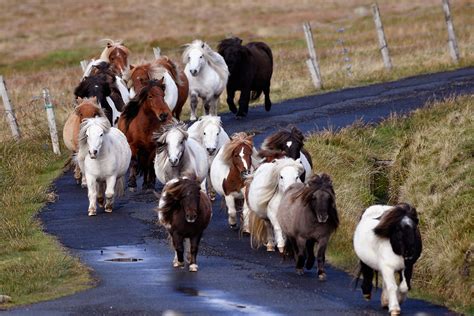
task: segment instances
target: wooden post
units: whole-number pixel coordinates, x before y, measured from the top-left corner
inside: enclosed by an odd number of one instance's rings
[[[6,86],[4,81],[3,76],[0,75],[0,93],[3,100],[6,116],[7,119],[11,129],[12,135],[15,140],[20,140],[21,136],[17,121],[9,99]]]
[[[448,45],[451,57],[455,63],[458,63],[459,59],[459,51],[455,34],[454,30],[454,26],[452,20],[450,9],[449,0],[443,0],[443,9],[447,26],[448,32]]]
[[[161,49],[158,47],[154,47],[153,50],[154,55],[155,59],[159,59],[161,56]]]
[[[372,3],[372,8],[373,16],[377,32],[379,43],[379,45],[383,59],[384,64],[385,68],[390,70],[392,68],[392,64],[386,39],[382,23],[378,6],[375,2],[373,5]]]
[[[51,102],[49,91],[47,88],[43,88],[43,93],[44,105],[46,110],[51,139],[54,153],[60,155],[60,149],[57,131],[54,112],[53,110],[53,106]]]
[[[80,64],[83,72],[85,72],[88,64],[89,64],[89,61],[87,60],[83,60],[79,62],[81,63]]]
[[[309,22],[303,23],[303,28],[308,49],[309,58],[306,62],[314,85],[316,89],[322,89],[322,84],[321,75],[318,62],[315,48],[314,41],[311,29],[311,26]]]

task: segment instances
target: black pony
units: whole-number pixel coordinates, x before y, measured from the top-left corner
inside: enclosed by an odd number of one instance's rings
[[[230,111],[236,114],[237,118],[245,117],[248,112],[249,101],[258,99],[263,91],[265,98],[265,107],[266,111],[270,111],[272,105],[269,94],[270,92],[270,84],[273,71],[273,59],[272,52],[269,46],[262,42],[251,42],[242,46],[242,40],[237,37],[221,40],[218,46],[218,52],[224,57],[230,73],[227,84],[227,101]],[[234,100],[235,93],[239,89],[241,92],[239,103],[239,109],[237,110]]]

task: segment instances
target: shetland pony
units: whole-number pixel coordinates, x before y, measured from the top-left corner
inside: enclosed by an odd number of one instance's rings
[[[247,116],[250,99],[257,100],[263,91],[265,97],[265,110],[270,111],[272,104],[270,98],[270,84],[273,71],[273,59],[272,52],[269,46],[262,42],[253,42],[249,43],[244,46],[241,39],[237,37],[221,40],[218,46],[218,51],[224,58],[229,70],[230,74],[227,84],[227,101],[230,111],[235,114],[238,119]],[[241,91],[238,110],[234,103],[235,92],[239,90]]]
[[[200,40],[195,40],[191,43],[186,45],[186,48],[183,54],[183,64],[185,64],[185,74],[189,82],[189,88],[191,112],[190,120],[196,120],[196,110],[198,103],[198,97],[202,98],[204,107],[205,115],[217,115],[218,102],[219,98],[226,86],[229,75],[229,71],[225,61],[222,56],[215,52],[204,42]]]
[[[218,194],[224,197],[228,212],[228,222],[231,228],[235,228],[237,223],[237,213],[235,199],[243,199],[244,177],[250,174],[252,170],[253,138],[242,132],[233,135],[230,141],[226,143],[218,153],[212,163],[210,171],[210,178],[212,186]]]
[[[75,107],[74,111],[70,113],[64,125],[63,132],[63,138],[65,146],[72,152],[72,161],[74,165],[74,177],[77,184],[80,184],[82,176],[79,166],[76,161],[78,148],[80,125],[84,119],[96,117],[105,117],[104,113],[97,103],[97,99],[95,97],[88,99],[78,98],[79,105]],[[85,177],[82,181],[84,187],[86,186]]]
[[[367,208],[363,214],[354,234],[354,249],[361,262],[361,272],[363,276],[362,291],[365,298],[370,300],[374,271],[380,271],[383,277],[383,289],[381,299],[382,307],[388,307],[390,315],[400,315],[400,305],[405,299],[408,291],[411,287],[410,282],[412,276],[414,264],[421,255],[422,247],[422,242],[418,224],[417,210],[409,204],[402,203],[394,206],[376,205]],[[395,272],[400,273],[400,284],[396,285]]]
[[[286,189],[291,185],[300,181],[300,177],[304,169],[299,159],[295,160],[286,157],[270,163],[264,163],[258,167],[254,173],[248,179],[246,190],[246,196],[244,204],[244,222],[248,219],[251,238],[251,245],[258,247],[266,243],[267,251],[274,251],[274,236],[280,253],[284,252],[285,241],[277,215],[278,208],[282,197]]]
[[[314,175],[309,178],[306,184],[300,183],[296,183],[290,186],[285,192],[282,198],[278,209],[277,218],[281,226],[283,233],[287,239],[285,250],[286,253],[294,254],[296,261],[296,270],[301,276],[304,272],[303,268],[306,262],[306,269],[311,270],[316,260],[314,253],[315,242],[318,244],[317,256],[318,270],[318,276],[319,280],[326,280],[326,275],[324,267],[326,247],[330,237],[337,228],[339,223],[335,200],[335,194],[330,177],[326,174]]]
[[[179,69],[178,65],[171,60],[167,56],[163,56],[151,63],[147,63],[139,65],[130,66],[130,71],[128,71],[124,77],[128,84],[132,96],[142,88],[143,88],[145,82],[151,79],[158,79],[164,76],[165,94],[165,102],[167,103],[175,118],[179,120],[182,109],[188,96],[189,84],[184,72]]]
[[[305,169],[305,173],[301,177],[302,182],[304,182],[306,177],[311,176],[312,172],[312,161],[311,157],[309,153],[304,147],[304,142],[305,138],[301,131],[297,127],[292,127],[291,130],[282,129],[267,137],[261,146],[262,151],[281,151],[285,153],[287,157],[291,158],[296,159],[300,158],[303,165]]]
[[[206,151],[202,145],[192,138],[188,137],[187,129],[185,124],[180,122],[175,121],[161,127],[161,130],[154,134],[154,139],[156,142],[156,154],[154,162],[155,174],[159,181],[164,184],[171,180],[187,174],[195,174],[198,182],[202,183],[202,189],[206,193],[205,182],[209,169],[209,166]]]
[[[136,177],[139,173],[143,174],[143,189],[154,189],[155,183],[155,174],[153,168],[153,159],[155,155],[156,144],[153,138],[153,133],[158,131],[162,126],[171,120],[171,113],[167,105],[164,100],[164,89],[163,80],[149,80],[146,85],[126,106],[119,120],[118,125],[119,129],[125,134],[132,150],[132,156],[128,186],[130,191],[135,191],[137,187]]]
[[[84,172],[87,183],[89,202],[88,215],[92,216],[96,215],[96,200],[98,199],[99,205],[103,205],[103,192],[105,186],[105,212],[112,212],[114,199],[115,195],[119,196],[123,194],[123,180],[131,160],[131,151],[124,134],[116,128],[112,127],[105,117],[86,118],[81,124],[79,136],[79,143],[78,162],[82,171]]]
[[[129,62],[130,50],[124,45],[122,41],[114,41],[110,39],[105,39],[106,45],[99,58],[101,60],[109,63],[113,65],[118,71],[121,77],[125,73],[128,68],[129,70]]]
[[[198,267],[196,259],[198,251],[198,247],[203,233],[210,221],[212,213],[211,203],[206,194],[200,191],[200,183],[194,178],[182,177],[173,179],[167,182],[162,191],[157,211],[160,224],[166,228],[172,240],[175,251],[175,257],[173,261],[174,268],[184,267],[184,240],[189,239],[191,244],[190,251],[190,257],[189,272],[198,272]]]
[[[111,97],[114,102],[119,101],[115,98],[121,96],[123,103],[126,104],[128,103],[131,97],[127,85],[120,75],[121,75],[118,71],[113,64],[97,59],[99,60],[93,60],[88,64],[84,73],[83,78],[100,74],[104,74],[108,77],[111,84],[112,92]]]

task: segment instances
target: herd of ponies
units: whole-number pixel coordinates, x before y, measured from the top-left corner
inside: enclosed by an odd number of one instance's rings
[[[175,250],[174,267],[183,267],[188,262],[189,271],[198,271],[196,257],[201,236],[211,220],[212,206],[216,193],[222,197],[227,209],[229,226],[250,234],[251,247],[265,246],[268,251],[278,251],[287,256],[294,256],[298,275],[311,270],[317,261],[318,280],[325,280],[325,252],[330,237],[339,225],[335,191],[330,175],[313,173],[313,165],[310,154],[304,147],[304,135],[295,127],[280,130],[266,138],[258,151],[254,146],[253,137],[244,132],[228,136],[217,113],[219,97],[226,87],[228,107],[238,119],[247,116],[249,99],[258,99],[263,92],[265,109],[271,110],[270,85],[273,68],[273,58],[271,48],[261,41],[242,45],[242,40],[234,37],[220,41],[217,52],[204,42],[198,39],[186,45],[183,55],[184,70],[176,62],[165,56],[140,64],[130,64],[130,50],[122,43],[108,40],[99,58],[90,62],[74,92],[77,102],[65,125],[63,133],[65,145],[71,150],[75,164],[74,176],[78,184],[87,187],[89,201],[88,216],[97,215],[97,204],[109,213],[113,210],[114,198],[123,194],[126,186],[125,178],[128,171],[128,190],[137,191],[137,177],[143,177],[142,190],[154,190],[156,179],[163,185],[157,208],[159,223],[168,230]],[[364,211],[354,233],[354,248],[361,265],[359,276],[363,275],[362,291],[366,300],[371,298],[374,273],[381,272],[383,279],[382,304],[393,316],[400,313],[400,305],[408,292],[414,265],[421,253],[421,240],[416,209],[408,204],[402,203],[394,206],[374,205]],[[181,110],[189,97],[191,110],[190,126],[180,120]],[[198,118],[195,111],[201,98],[205,115]],[[235,91],[241,91],[238,107],[234,104]],[[189,253],[185,254],[185,239],[190,245]]]

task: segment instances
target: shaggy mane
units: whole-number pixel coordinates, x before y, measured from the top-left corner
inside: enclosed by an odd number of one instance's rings
[[[201,144],[202,142],[203,134],[206,127],[210,125],[215,125],[219,127],[220,128],[222,128],[222,122],[220,117],[219,116],[205,115],[206,116],[201,116],[198,121],[193,124],[194,125],[195,124],[197,128],[197,134],[198,140]]]
[[[127,83],[127,86],[130,90],[133,86],[133,80],[131,80],[135,72],[140,69],[144,69],[147,74],[148,78],[148,80],[162,80],[167,70],[165,67],[159,64],[155,63],[143,63],[133,67],[133,69],[126,71],[124,75],[124,79]]]
[[[209,45],[201,40],[197,39],[191,43],[185,45],[186,49],[183,53],[183,64],[187,64],[190,51],[194,49],[198,49],[201,51],[211,67],[216,71],[221,79],[227,82],[229,74],[228,68],[226,63],[223,57],[219,54],[211,49]]]
[[[265,139],[261,147],[262,149],[271,150],[279,149],[279,145],[285,145],[288,140],[297,141],[300,145],[304,145],[305,138],[301,131],[297,127],[293,127],[289,130],[283,129],[271,135]]]
[[[130,50],[125,46],[124,47],[123,41],[116,41],[109,39],[103,39],[102,42],[105,42],[105,47],[100,56],[99,59],[103,61],[110,62],[109,56],[112,51],[116,48],[120,48],[119,49],[124,51],[127,56],[131,55],[130,54]]]
[[[88,150],[87,140],[87,136],[86,131],[87,133],[88,128],[94,125],[98,125],[105,132],[103,133],[108,133],[111,127],[109,120],[105,117],[95,117],[93,118],[88,118],[84,119],[80,126],[80,129],[78,137],[78,159],[84,159],[87,154]]]
[[[84,98],[82,99],[80,104],[77,105],[74,109],[74,110],[77,116],[81,110],[81,108],[88,106],[93,107],[95,112],[95,116],[104,117],[105,117],[105,114],[103,110],[97,102],[97,98],[96,97],[93,97],[89,98]]]
[[[392,235],[393,229],[402,219],[406,216],[413,220],[418,225],[418,218],[417,214],[416,209],[412,207],[406,203],[400,203],[395,206],[391,209],[383,214],[378,225],[373,229],[374,233],[380,237],[388,238]]]
[[[244,132],[238,132],[240,133],[235,133],[231,136],[230,141],[223,146],[222,151],[223,149],[222,157],[223,161],[224,161],[229,164],[232,161],[233,151],[237,148],[242,145],[247,146],[253,149],[253,136],[248,135]]]
[[[166,148],[166,139],[168,135],[169,132],[176,129],[177,130],[181,132],[185,139],[189,138],[188,137],[187,127],[185,123],[183,122],[178,121],[174,119],[171,123],[166,124],[161,127],[160,131],[156,132],[153,134],[153,138],[155,141],[157,146],[156,149],[157,155],[163,152]]]

